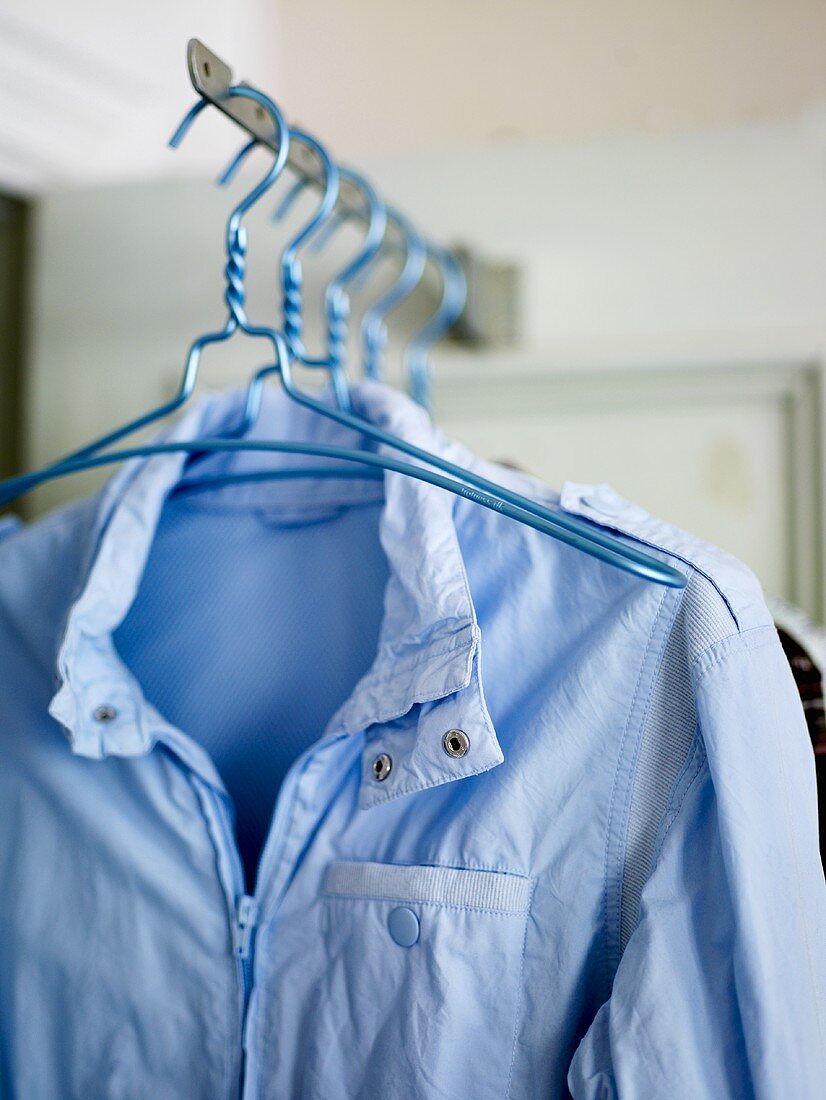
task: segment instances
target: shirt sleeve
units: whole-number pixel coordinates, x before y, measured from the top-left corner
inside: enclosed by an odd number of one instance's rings
[[[629,939],[616,972],[609,1000],[601,1006],[574,1055],[567,1082],[574,1100],[778,1099],[819,1100],[826,1094],[826,888],[819,854],[814,759],[799,695],[775,629],[765,625],[725,639],[701,655],[693,668],[699,732],[696,750],[677,786],[661,827],[659,852],[642,894],[639,922]]]

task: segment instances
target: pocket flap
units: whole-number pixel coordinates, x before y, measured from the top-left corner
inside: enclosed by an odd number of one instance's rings
[[[333,896],[396,900],[513,913],[526,911],[529,902],[531,879],[507,872],[420,865],[404,865],[354,861],[335,861],[328,866],[324,886],[325,894]]]

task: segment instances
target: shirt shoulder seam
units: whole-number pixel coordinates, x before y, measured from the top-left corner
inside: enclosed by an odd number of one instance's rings
[[[730,634],[714,643],[697,655],[692,662],[691,669],[692,678],[695,682],[725,661],[736,646],[746,651],[753,651],[778,641],[777,630],[773,623],[769,622]]]

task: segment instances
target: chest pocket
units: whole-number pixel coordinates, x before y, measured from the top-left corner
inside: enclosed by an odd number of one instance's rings
[[[324,987],[318,991],[313,1029],[319,1047],[310,1054],[314,1068],[330,1066],[329,1078],[314,1072],[316,1087],[312,1097],[383,1100],[464,1098],[506,1100],[522,991],[522,962],[531,880],[523,876],[495,871],[358,862],[334,862],[328,866],[324,884],[321,915],[327,964]]]

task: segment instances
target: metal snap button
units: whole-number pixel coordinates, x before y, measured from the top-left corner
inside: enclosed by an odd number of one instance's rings
[[[457,729],[450,729],[445,734],[443,740],[443,747],[448,754],[453,757],[462,757],[469,751],[469,739],[464,731]]]
[[[410,947],[416,943],[419,937],[420,926],[418,917],[412,910],[406,907],[396,907],[390,913],[388,919],[388,927],[391,937],[399,946]]]
[[[93,719],[100,722],[108,722],[116,718],[118,713],[117,708],[109,704],[102,704],[93,711]]]
[[[388,754],[383,753],[376,757],[372,764],[372,772],[375,779],[380,782],[386,779],[390,773],[392,768],[392,759]]]

